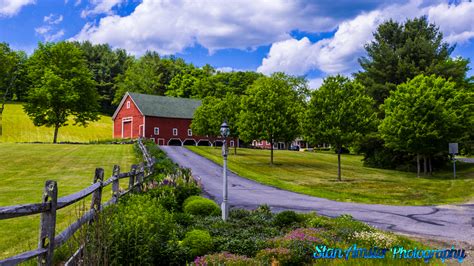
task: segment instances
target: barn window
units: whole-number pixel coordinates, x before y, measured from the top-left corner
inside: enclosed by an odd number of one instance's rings
[[[159,127],[154,127],[154,135],[159,135]]]
[[[178,129],[177,128],[173,128],[173,136],[177,136],[178,134]]]
[[[188,129],[188,136],[192,136],[192,130],[190,129]]]
[[[131,108],[130,107],[130,101],[127,101],[127,109]]]

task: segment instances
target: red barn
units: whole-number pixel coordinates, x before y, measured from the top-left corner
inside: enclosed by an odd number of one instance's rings
[[[170,97],[131,93],[127,92],[120,103],[112,118],[114,122],[113,135],[114,138],[135,138],[142,137],[150,139],[161,145],[219,145],[220,140],[214,140],[210,138],[194,135],[190,127],[195,110],[201,105],[201,101],[193,99]],[[231,140],[230,146],[234,146]]]

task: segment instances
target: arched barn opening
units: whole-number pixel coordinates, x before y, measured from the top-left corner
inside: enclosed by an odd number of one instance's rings
[[[182,143],[180,139],[171,139],[168,141],[168,145],[171,146],[182,146]]]
[[[214,146],[218,147],[222,147],[223,145],[223,141],[219,140],[217,140],[214,142]]]
[[[193,139],[186,139],[183,143],[183,145],[194,146],[196,146],[196,141]]]
[[[207,140],[201,140],[199,141],[198,141],[197,145],[200,146],[211,146],[211,143]]]

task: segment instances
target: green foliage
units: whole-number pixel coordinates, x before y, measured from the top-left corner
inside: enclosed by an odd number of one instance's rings
[[[222,253],[211,254],[196,258],[192,265],[201,266],[213,265],[217,266],[218,265],[237,266],[258,265],[259,261],[245,256],[232,254],[228,252],[220,252]]]
[[[286,210],[281,212],[276,215],[275,216],[273,221],[275,225],[281,228],[286,227],[291,227],[291,226],[296,224],[302,222],[302,218],[300,215],[293,211]]]
[[[385,113],[385,117],[379,128],[382,137],[386,146],[397,151],[413,154],[421,154],[429,156],[446,150],[449,142],[458,142],[468,138],[474,125],[474,92],[471,88],[463,89],[456,88],[456,84],[440,77],[419,75],[405,84],[399,85],[382,106]]]
[[[351,144],[360,139],[363,134],[373,129],[375,117],[372,107],[372,100],[363,93],[363,88],[359,83],[350,81],[349,79],[342,76],[327,77],[320,89],[313,92],[306,116],[305,125],[305,132],[308,140],[312,143],[329,143],[338,150]]]
[[[229,126],[230,130],[229,136],[235,138],[239,137],[238,120],[241,110],[241,99],[238,95],[227,93],[224,98],[219,98],[211,96],[204,99],[201,106],[198,107],[195,113],[191,126],[194,133],[198,135],[220,136],[220,127],[223,121],[226,121]]]
[[[108,256],[110,264],[125,264],[129,265],[148,264],[155,264],[167,260],[167,243],[173,240],[173,233],[176,229],[176,225],[173,221],[173,216],[160,205],[158,199],[150,197],[149,195],[131,195],[121,199],[120,204],[107,208],[104,214],[104,222],[91,225],[99,228],[94,229],[86,229],[87,237],[83,238],[88,242],[86,246],[88,250],[86,258],[93,258],[95,252],[101,251]]]
[[[342,148],[358,142],[364,134],[369,132],[375,128],[376,116],[373,107],[373,100],[364,93],[364,88],[359,83],[351,81],[347,78],[340,75],[326,78],[319,90],[314,91],[305,117],[304,128],[306,139],[311,143],[328,143],[335,148],[340,157]],[[341,179],[340,166],[340,160],[338,160],[338,178]]]
[[[166,155],[166,153],[161,150],[153,141],[149,140],[144,140],[144,144],[148,151],[151,156],[155,158],[155,162],[154,169],[155,175],[151,176],[150,179],[157,179],[157,181],[161,181],[161,180],[165,175],[169,175],[178,172],[178,166],[170,159]],[[142,154],[138,146],[135,144],[135,149],[136,153],[140,155]]]
[[[217,72],[214,68],[209,65],[206,65],[201,68],[197,68],[192,65],[187,65],[182,72],[175,76],[170,82],[166,95],[175,97],[196,98],[203,99],[207,97],[212,97],[221,98],[228,94],[239,95],[243,95],[248,86],[249,86],[258,78],[262,76],[262,74],[251,71],[225,72]]]
[[[98,120],[98,95],[95,89],[95,82],[92,78],[92,74],[88,68],[82,52],[73,43],[61,42],[55,44],[49,43],[43,44],[39,44],[38,48],[31,57],[28,62],[28,77],[32,82],[32,86],[28,92],[27,103],[24,107],[26,112],[36,126],[41,126],[54,127],[54,137],[53,142],[56,143],[57,137],[57,132],[60,127],[67,125],[69,117],[72,116],[75,124],[86,126],[89,121],[94,121]]]
[[[115,110],[115,106],[111,105],[115,95],[115,80],[119,75],[123,74],[133,59],[132,57],[127,55],[127,52],[123,49],[118,49],[112,50],[109,44],[97,44],[95,45],[88,41],[83,42],[73,42],[83,53],[86,59],[88,67],[91,71],[96,84],[96,89],[100,97],[101,112],[111,115]]]
[[[254,140],[266,140],[273,144],[279,141],[288,142],[293,140],[301,133],[300,128],[300,115],[304,107],[304,101],[302,93],[305,86],[304,80],[299,80],[281,73],[276,73],[269,77],[262,77],[256,80],[246,91],[247,96],[242,98],[242,110],[239,120],[239,135],[241,139],[248,142]],[[273,151],[271,154],[271,164],[273,164]]]
[[[429,24],[426,17],[412,19],[408,20],[403,24],[390,20],[380,25],[374,35],[375,40],[366,46],[367,57],[363,57],[359,60],[360,64],[364,71],[356,73],[356,79],[362,83],[366,88],[368,93],[376,102],[377,106],[383,103],[385,99],[389,96],[391,91],[395,90],[396,86],[420,74],[430,75],[434,74],[451,80],[459,85],[465,84],[466,73],[468,69],[468,60],[460,58],[454,58],[449,57],[455,48],[443,41],[443,36],[438,27],[433,24]]]
[[[29,85],[28,80],[26,76],[26,68],[25,64],[27,59],[26,53],[18,51],[13,51],[7,43],[0,43],[0,100],[6,99],[10,100],[23,100],[26,93],[26,89]],[[4,107],[0,105],[0,108]]]
[[[174,76],[180,73],[186,66],[186,64],[183,59],[173,57],[165,58],[160,57],[158,53],[154,52],[147,52],[140,58],[130,62],[128,67],[124,74],[117,75],[117,89],[113,103],[118,104],[121,100],[123,96],[127,91],[155,95],[165,95],[167,88]]]
[[[213,242],[209,232],[202,230],[194,229],[194,230],[187,232],[185,237],[182,242],[182,245],[190,250],[190,254],[193,259],[197,256],[203,255],[210,251],[211,250],[213,246]]]
[[[275,263],[277,263],[282,266],[287,265],[292,265],[292,257],[291,250],[287,248],[284,248],[280,247],[278,248],[267,248],[262,250],[257,253],[256,258],[258,261],[266,265],[271,265]]]
[[[274,226],[272,222],[273,214],[263,209],[258,209],[253,211],[241,210],[236,210],[232,209],[229,214],[230,219],[224,223],[220,217],[204,216],[195,217],[192,227],[207,230],[213,236],[215,252],[226,251],[236,254],[250,256],[254,256],[257,251],[268,246],[266,241],[270,238],[281,234],[281,229]]]
[[[215,215],[219,213],[220,209],[218,205],[213,201],[209,199],[203,197],[197,196],[191,196],[191,197],[185,200],[183,204],[183,211],[190,214],[197,215],[207,216],[211,215]]]

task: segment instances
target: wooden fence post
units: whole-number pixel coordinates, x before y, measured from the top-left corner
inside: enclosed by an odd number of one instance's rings
[[[137,164],[136,166],[135,164],[131,166],[129,181],[129,190],[133,188],[135,180],[135,177],[137,169]]]
[[[136,182],[138,183],[137,190],[139,192],[143,191],[142,190],[142,186],[144,174],[144,164],[142,161],[139,165],[139,173],[137,175]]]
[[[113,182],[112,183],[112,194],[113,202],[116,203],[118,202],[118,199],[120,195],[119,186],[119,180],[118,176],[120,173],[120,166],[118,165],[114,165],[113,170],[113,175],[115,178]]]
[[[102,185],[104,174],[104,169],[102,168],[96,168],[94,178],[94,183],[100,182],[101,183],[100,187],[95,190],[92,196],[91,207],[91,209],[95,209],[97,212],[101,210],[101,205],[102,189]]]
[[[38,248],[46,248],[47,252],[38,256],[38,265],[52,265],[54,250],[55,227],[56,223],[57,196],[58,192],[57,185],[56,181],[48,180],[45,184],[44,192],[42,198],[43,203],[49,203],[50,207],[48,211],[41,213],[40,230],[40,234]]]

